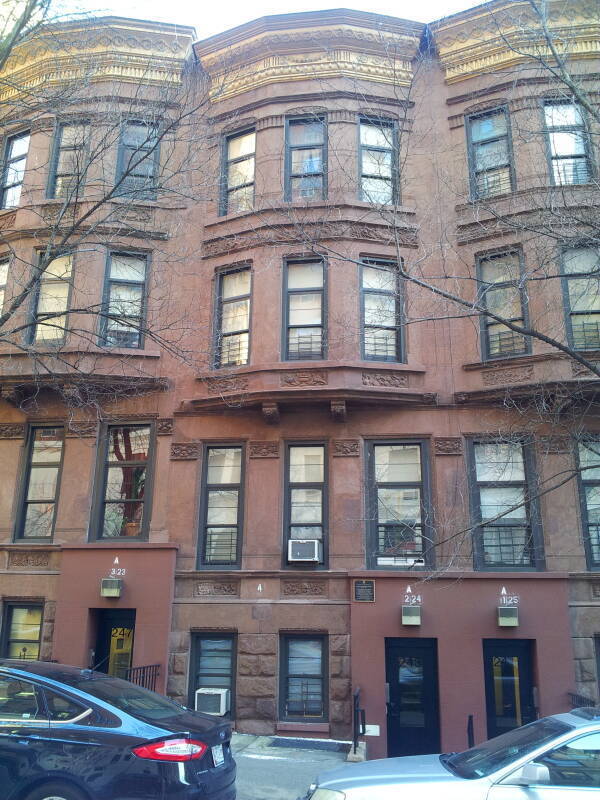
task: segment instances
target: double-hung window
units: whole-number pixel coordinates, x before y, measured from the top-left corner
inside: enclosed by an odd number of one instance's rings
[[[56,514],[64,441],[64,428],[32,427],[30,431],[27,447],[27,460],[25,470],[21,508],[17,523],[16,538],[31,539],[48,539],[52,537]]]
[[[511,152],[509,119],[507,109],[503,107],[497,109],[469,116],[466,120],[469,152],[471,195],[474,199],[491,197],[511,192],[514,187],[514,179]]]
[[[208,446],[205,451],[202,499],[203,510],[199,552],[199,566],[215,567],[239,565],[240,559],[243,504],[242,500],[243,450],[242,446]]]
[[[388,567],[411,568],[415,566],[424,566],[432,560],[430,533],[431,525],[428,497],[429,493],[424,462],[424,444],[411,442],[372,442],[368,447],[369,493],[368,499],[369,517],[369,539],[368,568]]]
[[[318,360],[325,357],[324,315],[325,311],[325,265],[322,260],[310,261],[287,262],[285,272],[285,316],[286,322],[284,348],[285,360]]]
[[[87,140],[88,140],[89,127],[87,123],[66,123],[60,125],[57,131],[54,149],[53,164],[50,177],[49,192],[49,197],[72,200],[81,195],[86,171]]]
[[[117,195],[127,195],[140,200],[151,200],[156,198],[156,184],[159,162],[159,153],[158,132],[155,124],[136,120],[129,120],[123,124],[119,146],[117,178]]]
[[[326,126],[323,118],[311,116],[311,117],[287,120],[286,154],[286,178],[285,199],[291,201],[318,199],[325,199],[326,193]]]
[[[39,660],[42,625],[43,606],[30,604],[25,605],[9,603],[5,606],[2,636],[2,656],[6,658],[25,660]]]
[[[523,327],[525,323],[525,297],[520,287],[521,267],[520,254],[516,252],[508,252],[483,257],[478,260],[479,274],[479,303],[495,316]],[[483,352],[484,358],[496,358],[522,354],[528,351],[529,341],[524,337],[493,317],[483,314],[481,320],[482,324]]]
[[[361,292],[363,328],[362,337],[362,345],[363,357],[368,360],[399,362],[402,358],[402,308],[397,265],[392,262],[373,260],[364,260],[361,269]]]
[[[110,253],[107,266],[101,329],[101,344],[108,346],[139,348],[143,345],[143,330],[148,259],[146,255],[123,253]]]
[[[572,102],[548,101],[544,104],[544,115],[549,163],[552,181],[554,185],[564,185],[581,184],[589,182],[591,178],[591,167],[588,138],[582,112],[578,105]]]
[[[600,350],[600,248],[593,246],[564,249],[562,259],[562,267],[568,330],[572,346],[578,350]]]
[[[2,184],[0,188],[0,208],[4,209],[17,207],[19,205],[30,139],[30,132],[24,132],[9,138],[6,144],[2,180]]]
[[[361,118],[359,122],[360,200],[379,205],[387,205],[396,202],[397,188],[395,179],[397,168],[397,132],[396,125],[392,121],[368,118]]]
[[[251,286],[251,270],[249,266],[244,268],[223,272],[218,276],[217,315],[215,350],[215,367],[238,366],[248,363],[249,353],[250,304]]]
[[[146,535],[149,515],[148,511],[149,499],[146,489],[149,473],[151,430],[150,425],[116,425],[107,427],[103,450],[103,461],[100,467],[101,478],[98,515],[99,521],[97,538],[138,537]]]
[[[475,442],[472,446],[473,475],[472,494],[473,515],[477,523],[474,529],[475,565],[482,569],[534,569],[542,566],[542,561],[537,504],[528,497],[532,470],[530,449],[520,442]]]
[[[327,719],[327,676],[328,672],[327,645],[327,636],[307,635],[283,635],[281,639],[280,692],[280,719],[287,720],[322,721]]]
[[[35,308],[33,316],[33,324],[31,328],[31,341],[36,343],[43,342],[55,344],[60,344],[64,341],[67,323],[67,317],[72,279],[72,254],[68,253],[54,257],[40,274],[38,286],[35,295]]]
[[[190,674],[190,690],[189,707],[210,713],[214,712],[220,714],[224,707],[226,713],[222,716],[231,717],[235,695],[235,635],[224,633],[206,633],[201,632],[192,634],[192,648]],[[209,693],[201,693],[201,701],[196,705],[196,693],[197,689],[208,689]]]
[[[7,281],[8,281],[9,259],[5,258],[0,258],[0,316],[2,315],[5,296]]]
[[[600,437],[591,437],[587,440],[580,443],[578,448],[580,493],[582,504],[582,516],[584,528],[584,539],[588,564],[591,569],[600,569]]]
[[[252,210],[254,205],[255,155],[255,132],[251,130],[228,137],[225,141],[225,158],[223,180],[223,194],[221,200],[221,214],[225,214]]]
[[[326,450],[325,445],[307,444],[294,444],[287,447],[285,520],[288,563],[294,562],[323,563],[325,559],[324,550],[326,535],[326,470],[325,466]]]

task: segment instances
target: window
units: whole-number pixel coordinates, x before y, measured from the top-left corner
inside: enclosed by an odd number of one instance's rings
[[[108,260],[106,286],[105,286],[101,344],[108,346],[139,348],[143,346],[143,336],[142,332],[144,317],[147,268],[147,259],[145,255],[122,253],[111,253]]]
[[[2,643],[3,657],[18,659],[28,659],[35,660],[39,659],[42,623],[42,614],[43,610],[41,605],[26,605],[8,604],[5,608]]]
[[[49,197],[73,199],[82,193],[86,167],[85,161],[86,155],[86,144],[88,136],[88,127],[87,123],[60,124],[57,132],[54,148],[53,166],[50,174]]]
[[[318,199],[325,199],[326,193],[326,126],[323,118],[311,117],[287,120],[286,155],[286,181],[285,200],[292,201]]]
[[[55,521],[64,443],[64,428],[32,427],[29,436],[22,506],[17,525],[16,534],[17,538],[32,539],[46,539],[52,537]]]
[[[151,430],[150,425],[108,426],[105,440],[98,538],[139,537],[146,534],[149,514],[146,486],[149,475],[149,453]]]
[[[514,187],[508,113],[506,108],[501,108],[467,117],[467,130],[469,149],[471,192],[472,198],[485,198],[511,192]]]
[[[44,688],[44,694],[49,718],[52,722],[61,723],[77,722],[79,724],[88,724],[93,713],[91,709],[81,705],[70,698]]]
[[[247,364],[249,359],[250,296],[251,288],[251,269],[247,267],[242,269],[221,273],[218,278],[217,317],[215,352],[215,367],[236,366]]]
[[[397,264],[389,262],[372,260],[365,260],[361,268],[361,294],[363,327],[362,342],[363,357],[368,360],[387,361],[398,362],[402,360],[402,340],[401,333],[402,315]]]
[[[243,448],[239,446],[228,447],[220,446],[206,447],[203,477],[203,517],[200,552],[200,566],[239,565],[242,523],[242,468]]]
[[[600,438],[590,438],[586,441],[579,443],[578,448],[580,496],[582,503],[582,518],[584,529],[584,540],[588,565],[594,569],[600,568]]]
[[[527,499],[529,476],[532,471],[530,451],[522,443],[478,442],[473,444],[474,477],[473,496],[474,517],[484,525],[477,525],[474,531],[474,543],[476,566],[483,569],[529,569],[542,567],[539,522],[536,504]]]
[[[66,329],[72,273],[72,254],[64,254],[53,257],[41,274],[35,297],[35,311],[31,334],[31,341],[59,344],[64,341]]]
[[[360,146],[359,150],[360,166],[360,200],[380,205],[393,204],[396,200],[395,176],[397,167],[397,132],[395,124],[390,121],[367,118],[360,118]]]
[[[324,558],[323,548],[326,532],[326,508],[325,485],[326,478],[325,463],[326,448],[322,445],[289,445],[287,452],[286,499],[286,542],[290,540],[306,540],[319,542],[318,549],[318,562],[323,564]]]
[[[225,141],[225,159],[223,180],[224,190],[222,201],[221,213],[225,214],[252,210],[254,203],[255,147],[255,131],[247,131],[243,133],[228,137]]]
[[[289,360],[316,360],[324,358],[325,352],[324,329],[325,281],[325,266],[323,261],[310,261],[288,262],[285,271],[285,311],[286,327],[284,347],[285,358]]]
[[[0,209],[13,208],[19,205],[30,139],[30,132],[24,132],[9,138],[6,144],[2,182],[0,193]]]
[[[0,676],[0,726],[4,721],[14,723],[23,719],[23,724],[31,724],[33,720],[40,722],[44,721],[47,728],[47,718],[44,712],[43,702],[40,693],[32,683],[11,677]]]
[[[520,257],[518,253],[503,253],[482,258],[478,260],[479,276],[479,293],[478,302],[491,313],[520,326],[525,326],[525,298],[519,286],[521,271]],[[528,340],[522,335],[484,314],[481,319],[482,329],[482,354],[484,358],[497,358],[522,354],[528,351]]]
[[[594,732],[575,739],[554,750],[537,757],[534,763],[545,765],[548,769],[548,779],[539,784],[551,787],[580,787],[600,789],[600,733]]]
[[[424,444],[411,442],[392,443],[376,442],[368,445],[369,495],[368,500],[369,518],[368,568],[389,567],[412,568],[430,563],[432,555],[430,534],[429,491],[423,464]]]
[[[552,181],[554,185],[562,185],[581,184],[589,182],[591,178],[591,166],[588,149],[588,139],[582,112],[580,108],[574,103],[561,101],[549,101],[544,104],[544,116],[547,139],[548,155]]]
[[[189,703],[190,708],[195,708],[195,693],[197,689],[204,688],[229,690],[230,707],[227,716],[232,717],[235,694],[235,634],[216,634],[194,633],[192,641],[192,651],[190,675],[191,679]]]
[[[0,315],[2,315],[3,308],[7,282],[8,278],[9,259],[0,259]]]
[[[156,198],[156,181],[159,163],[159,148],[157,127],[153,124],[136,120],[125,121],[122,128],[119,146],[117,178],[117,182],[121,182],[117,189],[116,195],[129,195],[140,200],[151,200]]]
[[[593,350],[600,349],[600,247],[577,247],[567,249],[563,252],[562,268],[567,317],[567,327],[572,346],[578,350]]]
[[[281,642],[280,697],[280,715],[283,720],[321,721],[327,719],[327,702],[326,687],[327,665],[326,637],[311,635],[284,635]]]

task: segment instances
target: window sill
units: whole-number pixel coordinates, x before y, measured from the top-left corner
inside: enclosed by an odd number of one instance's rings
[[[276,729],[278,732],[299,733],[310,734],[308,733],[319,734],[325,734],[329,735],[330,731],[330,724],[325,722],[317,723],[312,723],[297,721],[292,721],[288,722],[276,722]]]

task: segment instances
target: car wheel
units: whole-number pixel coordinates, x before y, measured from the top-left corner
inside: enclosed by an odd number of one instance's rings
[[[36,788],[26,795],[24,800],[87,800],[86,796],[77,789],[64,783],[52,782]]]

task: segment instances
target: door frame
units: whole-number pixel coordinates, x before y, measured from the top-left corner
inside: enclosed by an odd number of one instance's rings
[[[487,738],[493,738],[505,731],[492,730],[491,719],[497,715],[489,713],[495,701],[492,673],[487,669],[488,661],[491,656],[490,651],[494,648],[498,648],[498,654],[503,655],[503,651],[507,651],[506,655],[512,648],[512,655],[523,657],[524,663],[528,663],[528,673],[524,681],[520,671],[519,676],[520,701],[522,705],[524,693],[529,682],[530,705],[534,712],[531,719],[526,718],[522,713],[522,725],[535,720],[537,716],[537,710],[535,704],[535,639],[516,639],[483,638],[482,643],[483,671],[485,696],[486,730]]]

